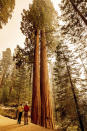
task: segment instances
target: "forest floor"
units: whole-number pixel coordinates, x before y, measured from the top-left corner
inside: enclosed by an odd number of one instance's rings
[[[35,125],[31,123],[27,124],[29,125],[24,125],[24,124],[23,120],[22,122],[19,126],[17,123],[17,120],[10,119],[6,117],[0,116],[0,131],[55,131],[53,130],[46,129],[37,125]],[[56,130],[59,131],[61,130]]]

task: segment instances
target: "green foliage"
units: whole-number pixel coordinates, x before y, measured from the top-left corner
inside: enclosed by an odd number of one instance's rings
[[[52,2],[49,0],[44,1],[46,0],[33,0],[33,3],[31,7],[30,8],[30,16],[32,20],[32,23],[35,28],[37,28],[41,29],[42,27],[51,26],[53,21],[55,11],[53,7]]]
[[[9,103],[16,103],[17,105],[17,101],[16,99],[17,95],[16,97],[17,93],[15,89],[16,88],[13,88],[9,97]],[[13,82],[13,81],[12,80],[12,82]]]
[[[62,44],[60,43],[56,48],[55,55],[56,53],[56,60],[54,69],[54,73],[55,87],[55,92],[54,90],[56,97],[56,101],[58,105],[59,103],[60,107],[60,108],[64,108],[66,111],[65,107],[66,109],[66,103],[67,93],[67,89],[69,85],[69,79],[65,63],[63,54],[64,52],[62,50]],[[70,58],[67,58],[67,62],[69,59]]]
[[[6,104],[4,103],[8,102],[8,98],[9,94],[8,96],[9,90],[9,89],[11,86],[11,78],[10,80],[11,76],[10,78],[11,71],[10,67],[12,62],[11,51],[9,48],[7,50],[3,52],[3,57],[0,62],[1,71],[0,69],[1,83],[0,84],[1,90],[0,91],[1,93],[0,98],[1,96],[1,101],[0,102]]]
[[[2,91],[2,96],[1,100],[2,98],[2,103],[5,104],[8,102],[9,92],[9,88],[8,87],[4,87]]]
[[[62,32],[65,37],[64,36],[64,40],[66,36],[67,40],[69,37],[69,41],[73,41],[71,42],[74,43],[81,41],[82,37],[83,37],[83,33],[86,32],[85,29],[85,27],[83,23],[81,18],[80,18],[78,14],[74,9],[70,1],[66,0],[64,0],[66,1],[62,0],[61,4],[60,8],[61,6],[61,16],[62,16],[61,18],[64,22],[64,26],[62,26]],[[85,15],[87,10],[86,9],[86,5],[85,7],[86,2],[82,0],[82,1],[75,0],[74,3],[79,10],[81,11],[84,16],[87,16]],[[84,9],[83,7],[84,5]]]
[[[56,34],[56,29],[58,24],[57,17],[57,13],[56,13],[50,0],[45,1],[43,0],[38,0],[40,1],[35,0],[31,6],[30,4],[30,9],[28,10],[23,10],[22,16],[21,29],[22,33],[26,36],[25,44],[25,48],[24,51],[26,52],[22,54],[27,55],[27,53],[29,57],[26,57],[30,60],[29,61],[33,60],[34,50],[35,42],[34,44],[35,33],[37,28],[40,29],[44,27],[45,27],[46,35],[46,40],[49,51],[53,51],[55,48],[57,39]]]
[[[27,37],[25,43],[25,48],[24,49],[18,46],[17,45],[16,52],[13,57],[14,62],[15,60],[16,68],[21,66],[22,65],[26,65],[27,63],[28,67],[32,65],[33,61],[34,53],[34,46],[29,42],[28,41]]]
[[[16,69],[15,64],[12,60],[10,49],[8,49],[3,53],[3,57],[1,61],[0,62],[0,67],[1,69],[0,74],[2,77],[1,85],[0,94],[0,103],[6,104],[6,101],[9,105],[9,103],[13,103],[18,104],[20,102],[25,102],[26,100],[30,102],[31,105],[31,96],[32,92],[31,85],[31,68],[27,66],[27,63],[24,67],[25,61],[29,61],[27,60],[26,59],[23,63],[23,59],[21,60],[23,64],[20,66],[18,66],[18,64]],[[22,56],[21,49],[18,55],[18,57],[23,57],[21,56],[21,54]],[[22,58],[18,59],[18,61],[21,61],[19,60]]]
[[[22,66],[24,65],[21,66],[16,69],[16,67],[13,71],[12,76],[12,86],[13,88],[11,92],[10,99],[11,102],[14,102],[18,104],[20,103],[24,103],[26,101],[32,101],[30,99],[32,98],[29,98],[32,93],[31,86],[29,80],[30,80],[29,77],[29,71],[27,66]],[[14,97],[14,101],[13,99]]]
[[[15,0],[0,0],[0,28],[2,28],[2,25],[7,23],[8,22],[8,18],[11,18],[11,15],[15,5]]]
[[[71,123],[71,121],[73,121],[75,122],[71,124],[77,123],[78,120],[77,115],[77,111],[75,110],[78,110],[76,106],[76,104],[79,104],[77,103],[76,102],[74,96],[76,97],[76,101],[77,99],[77,95],[78,89],[76,93],[75,91],[76,89],[75,87],[76,81],[73,80],[76,80],[78,76],[74,74],[76,73],[74,72],[72,72],[72,68],[70,67],[74,66],[74,61],[72,55],[71,57],[71,53],[68,47],[68,46],[63,43],[59,43],[61,44],[57,46],[56,51],[56,61],[54,69],[54,74],[55,74],[54,78],[55,82],[54,94],[55,98],[56,110],[57,114],[61,113],[60,114],[57,119],[59,123],[61,119],[61,122],[63,127],[65,122],[66,125]],[[66,122],[66,117],[69,121],[69,123]],[[70,103],[72,103],[73,107],[72,107]],[[61,118],[59,119],[58,119],[59,117]],[[75,66],[73,69],[74,70]],[[73,59],[73,63],[72,61]],[[78,107],[79,109],[79,106]]]

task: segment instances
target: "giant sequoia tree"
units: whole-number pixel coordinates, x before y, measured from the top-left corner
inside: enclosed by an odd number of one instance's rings
[[[11,18],[11,14],[14,8],[15,2],[15,0],[0,0],[0,28],[2,28],[2,24],[6,24],[8,22],[8,18]]]
[[[28,51],[28,55],[30,54],[32,53],[30,53],[33,48],[33,50],[32,54],[34,54],[32,58],[31,59],[33,59],[33,64],[34,62],[33,67],[33,86],[32,101],[32,106],[31,117],[31,121],[36,124],[41,124],[41,105],[40,90],[40,76],[39,61],[39,29],[38,29],[32,24],[33,20],[31,11],[27,10],[29,11],[25,11],[24,9],[22,16],[21,29],[23,33],[27,38],[26,40],[27,40],[26,42]],[[30,61],[32,60],[28,60]]]
[[[24,33],[31,43],[34,44],[34,59],[33,82],[33,88],[32,105],[32,109],[31,118],[33,123],[40,124],[45,127],[53,128],[53,122],[52,109],[50,99],[50,89],[48,75],[47,53],[46,48],[46,31],[48,32],[53,31],[53,21],[54,15],[53,15],[55,12],[52,4],[50,1],[50,0],[45,1],[43,0],[34,0],[32,5],[31,5],[29,10],[28,11],[24,11],[24,14],[22,18],[21,28],[23,33]],[[41,41],[40,56],[39,55],[39,45],[40,41],[39,40],[39,34],[41,37]],[[40,61],[40,70],[39,67],[39,59]],[[32,41],[32,36],[34,39],[33,43]],[[40,103],[40,99],[41,101],[41,106]],[[32,34],[31,36],[28,34]],[[40,59],[38,58],[40,57]]]
[[[46,43],[46,40],[45,31],[48,26],[49,29],[50,25],[52,28],[53,16],[54,11],[52,3],[48,0],[49,1],[40,1],[42,0],[37,1],[35,0],[31,8],[31,11],[33,15],[32,16],[33,20],[33,24],[35,27],[40,29],[41,31],[41,40],[40,57],[40,83],[41,99],[41,125],[45,127],[53,128],[53,122],[52,109],[50,99],[50,90],[49,83],[47,61]],[[34,14],[37,12],[37,15]]]
[[[41,30],[41,41],[40,56],[40,82],[41,98],[41,125],[45,127],[53,128],[53,121],[52,110],[50,96],[50,89],[49,85],[48,70],[47,59],[46,44],[46,40],[45,31],[47,26],[50,27],[48,26],[52,26],[53,14],[52,12],[54,11],[53,8],[52,4],[49,0],[47,1],[38,1],[40,2],[39,4],[36,0],[35,3],[36,7],[34,8],[32,9],[34,9],[32,13],[37,12],[37,6],[39,7],[38,10],[39,11],[38,16],[39,18],[38,25],[37,24],[36,22],[36,26],[40,26],[39,27]],[[37,19],[37,15],[36,18],[34,19]]]

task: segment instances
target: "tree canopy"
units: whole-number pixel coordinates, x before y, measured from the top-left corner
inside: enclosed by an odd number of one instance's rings
[[[40,28],[45,27],[52,24],[53,19],[55,10],[54,10],[52,2],[50,0],[44,1],[45,0],[40,0],[36,1],[38,0],[33,0],[33,4],[30,8],[31,12],[31,17],[33,21],[32,21],[34,26]]]
[[[2,28],[2,25],[7,23],[8,22],[8,18],[11,18],[13,9],[14,9],[15,4],[15,0],[0,0],[0,28]]]

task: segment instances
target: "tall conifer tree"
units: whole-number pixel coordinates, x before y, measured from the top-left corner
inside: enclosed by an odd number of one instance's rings
[[[53,122],[52,109],[50,101],[50,90],[48,74],[48,70],[47,55],[46,44],[47,46],[46,39],[47,37],[46,32],[52,32],[54,28],[53,23],[54,18],[55,14],[56,14],[52,4],[50,0],[33,0],[33,4],[31,5],[29,10],[27,11],[25,11],[25,16],[23,17],[22,28],[21,28],[23,33],[31,40],[33,38],[29,37],[30,32],[36,32],[31,35],[35,37],[35,38],[33,42],[34,46],[34,62],[33,79],[33,91],[32,102],[32,106],[31,121],[36,124],[40,124],[45,127],[49,128],[53,128]],[[40,66],[39,65],[39,42],[41,45],[40,46]],[[40,43],[39,38],[39,33],[41,37],[41,43]],[[41,107],[40,104],[40,100],[41,102]],[[40,68],[39,70],[39,66]]]

